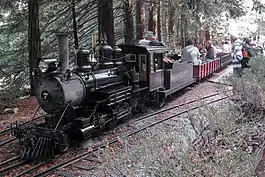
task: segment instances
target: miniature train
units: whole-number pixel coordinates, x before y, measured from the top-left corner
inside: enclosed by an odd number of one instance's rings
[[[115,126],[118,122],[126,117],[130,116],[135,112],[141,112],[145,110],[147,106],[155,106],[163,107],[166,97],[210,75],[216,71],[226,66],[232,59],[230,54],[219,54],[219,58],[205,63],[199,66],[195,66],[191,63],[174,61],[170,64],[165,64],[163,59],[167,51],[167,47],[161,43],[156,42],[152,42],[136,45],[118,45],[113,48],[102,42],[97,46],[95,54],[91,54],[88,50],[80,49],[76,50],[76,64],[72,70],[69,66],[69,60],[68,37],[65,35],[58,35],[58,59],[41,59],[39,66],[34,72],[34,76],[36,79],[36,97],[40,106],[47,114],[45,117],[45,122],[40,124],[33,123],[25,125],[13,124],[11,126],[12,135],[18,138],[21,152],[21,158],[25,160],[33,160],[50,157],[67,151],[73,141],[82,141],[90,137],[93,133],[106,128]]]

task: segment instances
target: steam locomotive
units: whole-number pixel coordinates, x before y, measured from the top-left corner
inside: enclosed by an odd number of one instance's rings
[[[21,158],[25,160],[34,160],[42,158],[52,157],[57,154],[66,152],[74,141],[82,141],[90,137],[96,132],[100,131],[106,128],[114,127],[118,122],[130,116],[135,112],[144,112],[147,106],[152,105],[162,107],[167,96],[183,88],[196,82],[197,77],[193,75],[193,63],[181,62],[164,63],[163,59],[167,50],[166,46],[159,42],[145,41],[141,42],[137,45],[119,45],[112,48],[103,41],[97,46],[94,54],[87,50],[81,48],[76,51],[76,63],[74,68],[69,68],[69,44],[67,35],[57,34],[58,46],[58,59],[41,59],[39,63],[39,67],[34,70],[34,75],[36,82],[36,97],[41,108],[47,113],[44,123],[33,123],[25,125],[20,125],[16,123],[11,125],[11,131],[12,135],[18,138],[21,152]],[[221,63],[217,62],[219,66],[212,64],[213,69],[209,69],[209,74],[221,67]],[[195,73],[201,76],[201,70]]]

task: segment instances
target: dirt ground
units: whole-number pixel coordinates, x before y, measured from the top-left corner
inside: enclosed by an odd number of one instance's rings
[[[141,158],[142,167],[147,159],[139,152],[129,153],[129,155],[135,155],[135,159],[131,159],[128,155],[128,150],[141,145],[145,141],[154,137],[157,137],[151,141],[151,147],[161,146],[166,152],[159,155],[166,155],[174,145],[163,145],[163,139],[167,133],[179,133],[183,144],[185,144],[185,138],[187,134],[192,137],[192,132],[189,124],[185,119],[187,114],[175,118],[160,125],[151,128],[127,140],[122,138],[122,136],[135,129],[146,125],[155,120],[159,120],[169,115],[183,110],[184,108],[175,111],[171,111],[154,116],[149,119],[129,125],[124,124],[112,131],[107,132],[102,136],[94,138],[82,143],[79,148],[75,149],[76,153],[71,152],[63,156],[68,159],[79,153],[89,149],[91,145],[100,142],[105,141],[118,136],[122,139],[119,144],[118,144],[100,152],[89,158],[95,159],[93,160],[84,160],[77,163],[90,168],[91,166],[91,170],[82,170],[73,166],[68,168],[62,169],[71,173],[75,176],[126,176],[135,176],[135,174],[142,175],[137,171],[129,170],[135,165],[136,169],[141,169],[137,163],[139,162],[136,160]],[[190,87],[179,93],[172,95],[167,101],[165,108],[185,102],[203,97],[220,91],[220,86],[208,82],[204,82]],[[30,119],[35,112],[38,106],[37,100],[33,97],[28,97],[30,98],[16,101],[16,107],[18,110],[16,114],[0,115],[0,127],[2,130],[8,127],[12,123],[17,122],[24,122]],[[231,68],[230,66],[221,72],[215,74],[210,79],[214,81],[219,78],[225,73],[228,73]],[[115,167],[105,168],[107,166],[114,163],[110,163],[110,159],[118,163],[118,165],[123,164],[123,167],[115,169]],[[5,153],[10,153],[1,148],[2,159]],[[42,114],[41,110],[38,115]],[[12,149],[12,153],[16,151]],[[149,146],[144,148],[151,148]],[[63,160],[58,159],[57,161]]]

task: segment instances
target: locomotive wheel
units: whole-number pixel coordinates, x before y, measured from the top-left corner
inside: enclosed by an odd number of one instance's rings
[[[60,143],[59,148],[59,152],[61,153],[65,153],[67,150],[68,152],[68,150],[70,146],[70,140],[67,135],[63,135],[63,141],[64,142]]]
[[[166,99],[164,95],[157,93],[157,98],[156,96],[157,100],[156,98],[156,103],[158,107],[158,108],[162,108],[164,106],[165,102]]]
[[[60,145],[59,149],[60,153],[66,153],[64,152],[68,151],[69,147],[69,143],[66,143],[68,144]]]
[[[60,144],[59,149],[60,153],[64,153],[67,152],[70,146],[70,144],[71,143],[67,142],[64,144]]]
[[[146,110],[147,107],[145,99],[144,101],[139,102],[137,106],[138,107],[138,111],[141,113],[143,113],[147,112],[147,108]]]

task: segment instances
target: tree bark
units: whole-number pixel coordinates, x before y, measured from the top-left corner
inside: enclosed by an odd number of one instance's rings
[[[136,40],[138,40],[142,39],[143,35],[143,31],[142,16],[142,0],[136,0],[136,8],[135,6],[136,12]]]
[[[78,31],[76,17],[75,2],[75,0],[72,0],[72,14],[73,22],[74,36],[75,49],[78,49],[79,46],[78,41]]]
[[[124,33],[125,43],[128,44],[133,44],[134,35],[133,34],[133,23],[132,8],[131,3],[128,1],[124,1],[123,6],[124,4],[124,15],[125,13],[124,22],[125,29]]]
[[[161,11],[160,4],[160,0],[159,1],[159,3],[157,9],[157,31],[158,41],[161,41],[162,40],[161,35]]]
[[[146,20],[145,15],[145,11],[146,13],[145,6],[145,0],[141,0],[141,8],[140,6],[141,12],[139,13],[141,13],[140,17],[141,15],[141,22],[142,28],[141,26],[141,31],[142,37],[144,35],[145,31],[145,25],[146,27],[145,22],[145,18]]]
[[[205,37],[206,41],[209,41],[211,39],[210,32],[208,29],[206,30],[205,31]]]
[[[166,7],[165,0],[161,0],[161,11],[162,15],[161,13],[162,19],[162,28],[161,26],[162,30],[162,40],[165,44],[167,40],[167,22],[166,11]]]
[[[114,25],[113,12],[113,0],[98,0],[98,29],[99,39],[104,36],[106,35],[108,45],[113,46],[115,45]]]
[[[172,35],[174,32],[174,25],[175,11],[176,10],[172,3],[173,2],[169,2],[169,18],[168,31],[169,35]]]
[[[182,48],[184,48],[186,44],[185,43],[185,30],[184,32],[185,26],[185,20],[184,7],[182,7],[181,14],[181,44]]]
[[[39,19],[39,4],[38,0],[29,0],[28,3],[28,16],[29,14],[28,21],[28,45],[29,59],[30,79],[31,95],[35,95],[35,83],[36,81],[34,80],[33,73],[34,68],[37,68],[38,64],[38,62],[37,58],[40,58],[41,54],[41,42],[40,38]]]
[[[149,14],[148,29],[148,31],[152,31],[155,35],[154,26],[154,7],[152,2],[150,3]]]

